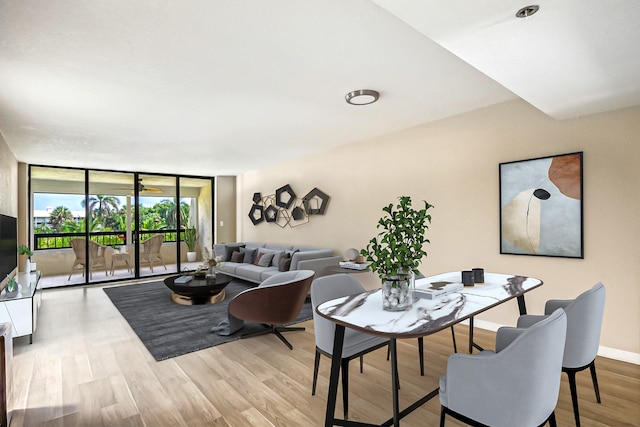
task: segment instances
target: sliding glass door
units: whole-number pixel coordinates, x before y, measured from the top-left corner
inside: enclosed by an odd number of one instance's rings
[[[213,242],[213,178],[197,178],[144,173],[75,169],[40,166],[30,166],[31,209],[33,213],[32,236],[38,268],[53,286],[101,282],[171,274],[186,270],[194,270],[208,259]]]

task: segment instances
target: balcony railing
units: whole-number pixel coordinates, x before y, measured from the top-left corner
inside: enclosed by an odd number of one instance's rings
[[[85,238],[86,234],[82,232],[77,233],[63,233],[41,234],[34,234],[34,242],[35,250],[46,250],[71,248],[70,240],[76,238]],[[99,244],[109,246],[126,246],[128,243],[126,239],[126,232],[122,231],[109,231],[107,232],[93,232],[89,233],[89,238]],[[138,238],[143,241],[155,235],[160,234],[164,236],[164,242],[177,242],[177,230],[165,230],[150,230],[132,231],[132,237],[135,242]],[[180,231],[181,239],[184,242],[184,231]]]

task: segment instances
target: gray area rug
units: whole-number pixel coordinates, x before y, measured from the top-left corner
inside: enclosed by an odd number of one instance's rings
[[[214,304],[186,306],[177,304],[171,301],[171,291],[161,282],[144,283],[105,288],[105,292],[144,344],[154,358],[158,361],[189,353],[239,339],[244,335],[264,329],[264,325],[246,322],[245,327],[236,333],[228,336],[221,336],[208,330],[227,317],[228,302],[238,293],[256,285],[234,279],[225,289],[226,297],[224,301]],[[305,321],[312,318],[312,308],[308,300],[294,323]],[[274,340],[280,341],[274,335]]]

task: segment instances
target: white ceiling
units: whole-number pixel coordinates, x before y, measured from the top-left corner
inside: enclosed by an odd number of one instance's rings
[[[640,0],[541,0],[538,15],[516,20],[515,11],[528,4],[509,0],[244,0],[192,0],[185,2],[162,0],[111,0],[97,3],[80,0],[0,0],[0,131],[18,160],[29,163],[121,170],[208,175],[235,174],[520,97],[553,118],[561,119],[640,104]],[[380,101],[368,106],[349,106],[343,99],[348,91],[367,88],[380,91]]]

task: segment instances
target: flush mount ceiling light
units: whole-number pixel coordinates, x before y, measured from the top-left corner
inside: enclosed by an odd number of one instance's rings
[[[348,93],[345,97],[346,102],[353,105],[365,105],[373,103],[377,101],[379,97],[379,92],[373,90],[365,89],[353,91]]]
[[[539,9],[539,5],[530,5],[520,9],[516,12],[515,16],[519,18],[526,18],[536,13]]]

